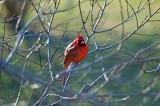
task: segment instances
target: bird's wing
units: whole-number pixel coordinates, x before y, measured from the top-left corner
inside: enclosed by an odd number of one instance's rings
[[[77,51],[76,48],[77,48],[72,42],[71,44],[67,46],[64,54],[64,64],[65,68],[69,68],[67,67],[72,63],[74,59],[77,55]]]

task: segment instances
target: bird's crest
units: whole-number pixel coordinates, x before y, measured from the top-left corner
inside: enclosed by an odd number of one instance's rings
[[[78,38],[80,40],[84,40],[84,39],[78,32],[76,38]]]

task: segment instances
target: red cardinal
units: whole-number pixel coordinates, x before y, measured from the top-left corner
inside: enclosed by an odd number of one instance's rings
[[[64,67],[66,72],[68,68],[71,63],[77,63],[83,60],[88,54],[88,46],[85,42],[83,37],[79,34],[77,34],[76,38],[67,46],[64,52]],[[64,74],[64,77],[62,81],[63,85],[64,85],[66,81],[66,77]]]

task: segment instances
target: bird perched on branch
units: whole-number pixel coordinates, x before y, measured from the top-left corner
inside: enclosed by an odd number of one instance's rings
[[[83,37],[79,34],[77,34],[76,38],[67,46],[64,52],[64,67],[66,72],[71,64],[72,63],[77,63],[83,60],[88,54],[88,46],[85,42]],[[66,76],[65,74],[62,81],[63,85],[66,83]]]

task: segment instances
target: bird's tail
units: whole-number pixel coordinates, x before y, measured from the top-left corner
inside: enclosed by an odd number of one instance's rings
[[[62,81],[62,85],[64,86],[66,82],[66,75],[64,75]]]
[[[62,78],[62,85],[64,86],[66,82],[67,76],[66,72],[69,70],[66,68],[69,68],[65,66],[65,71],[64,69],[65,72]]]
[[[72,63],[68,66],[70,67],[65,67],[65,72],[71,71],[71,69],[78,63]],[[64,73],[62,81],[62,85],[65,85],[68,75],[67,73]]]

